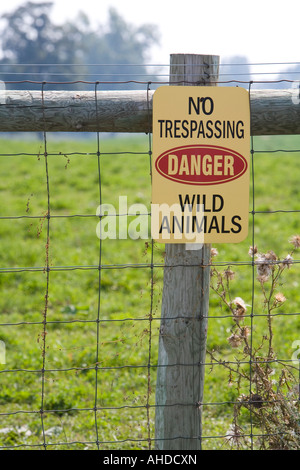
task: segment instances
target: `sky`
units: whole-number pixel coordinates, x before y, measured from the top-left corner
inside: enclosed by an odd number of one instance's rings
[[[286,0],[280,3],[273,0],[250,0],[246,2],[241,0],[213,0],[209,1],[193,0],[187,0],[183,2],[171,0],[69,0],[54,0],[52,20],[58,23],[64,22],[68,19],[75,19],[79,11],[84,11],[95,25],[100,24],[105,25],[110,7],[114,7],[126,22],[139,26],[149,23],[157,25],[160,32],[160,46],[152,49],[149,63],[156,64],[169,64],[169,58],[171,53],[215,54],[220,56],[222,62],[226,62],[226,58],[234,56],[246,56],[250,63],[282,63],[299,61],[299,0]],[[14,9],[25,2],[25,0],[10,0],[0,4],[0,15]],[[287,68],[276,65],[276,70]],[[38,3],[42,0],[32,0]]]

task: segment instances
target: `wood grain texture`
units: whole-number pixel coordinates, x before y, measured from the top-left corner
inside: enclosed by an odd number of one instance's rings
[[[152,111],[152,92],[147,98],[147,92],[141,91],[128,92],[120,91],[98,91],[96,96],[94,92],[45,91],[43,95],[40,91],[7,91],[0,101],[0,132],[16,131],[25,132],[49,131],[74,132],[149,132],[149,121],[151,124],[152,114],[148,110],[150,105]]]
[[[162,450],[195,450],[200,449],[201,425],[201,415],[202,409],[200,404],[203,400],[204,368],[207,331],[207,320],[209,297],[209,276],[210,246],[194,251],[187,251],[185,245],[171,244],[166,246],[166,256],[165,260],[161,326],[160,331],[158,369],[156,391],[156,448]]]
[[[250,92],[251,126],[251,135],[292,135],[300,133],[300,104],[297,97],[298,93],[298,90],[292,89],[286,90],[254,90]]]
[[[197,250],[189,250],[185,244],[166,244],[166,252],[164,274],[158,365],[156,392],[156,413],[155,428],[156,448],[160,450],[201,450],[202,422],[202,410],[206,347],[209,295],[211,244],[206,244]],[[215,84],[218,72],[218,56],[184,55],[171,55],[170,80],[173,84],[187,85],[198,81],[198,85],[206,85]]]
[[[97,91],[97,103],[94,92],[52,91],[44,91],[44,101],[40,91],[0,91],[0,132],[37,132],[41,131],[56,132],[88,132],[147,133],[152,131],[152,100],[154,91]],[[250,95],[251,119],[251,135],[285,135],[300,134],[300,106],[298,98],[298,90],[289,89],[287,90],[251,90]],[[191,65],[186,64],[182,65],[174,63],[174,71],[170,78],[172,84],[204,84],[203,80],[209,78],[212,82],[216,81],[218,67],[216,63],[209,63],[213,73],[209,74],[207,66],[194,65],[191,73]],[[208,57],[204,64],[209,64]],[[189,74],[189,81],[185,77]],[[191,54],[192,60],[196,58]]]

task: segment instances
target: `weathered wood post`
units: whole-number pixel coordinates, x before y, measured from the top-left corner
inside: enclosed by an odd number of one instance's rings
[[[202,420],[202,409],[204,377],[204,367],[206,352],[207,321],[209,298],[209,286],[211,245],[207,244],[200,249],[194,250],[187,250],[185,244],[166,244],[162,306],[156,393],[156,411],[155,428],[156,449],[163,450],[201,450]],[[176,54],[171,56],[170,69],[170,82],[174,85],[214,85],[218,78],[219,60],[218,56]]]

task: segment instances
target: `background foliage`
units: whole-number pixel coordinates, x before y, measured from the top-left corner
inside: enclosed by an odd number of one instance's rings
[[[81,12],[74,21],[68,21],[62,24],[55,24],[51,19],[52,2],[44,2],[38,3],[26,2],[15,10],[2,15],[0,32],[2,56],[0,63],[1,69],[6,72],[2,79],[6,81],[25,80],[67,81],[74,80],[72,74],[79,74],[92,81],[98,79],[100,74],[105,73],[104,81],[127,80],[127,75],[133,71],[128,64],[136,64],[135,72],[138,76],[145,74],[146,70],[144,65],[152,46],[158,43],[159,37],[158,28],[152,24],[146,24],[136,27],[126,22],[115,9],[109,9],[109,18],[107,24],[100,24],[96,27],[92,27],[89,18],[85,13]],[[15,84],[11,88],[29,88],[27,83]],[[98,64],[105,64],[104,68]],[[13,64],[22,64],[17,67]],[[111,83],[109,88],[114,87]]]

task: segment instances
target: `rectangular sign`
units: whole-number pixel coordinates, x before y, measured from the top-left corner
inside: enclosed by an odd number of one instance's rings
[[[248,232],[249,200],[250,116],[249,94],[245,89],[236,87],[166,86],[158,89],[153,95],[153,149],[152,172],[152,209],[151,226],[152,236],[156,241],[164,243],[236,243],[245,239]]]

